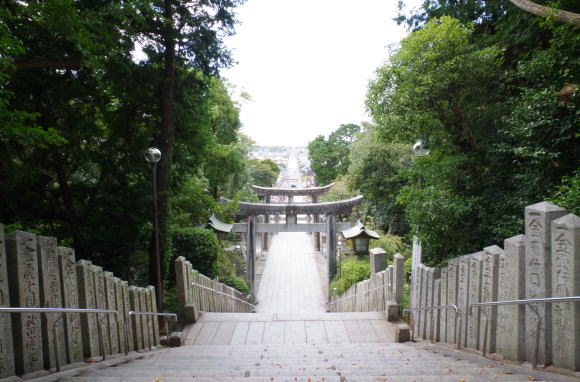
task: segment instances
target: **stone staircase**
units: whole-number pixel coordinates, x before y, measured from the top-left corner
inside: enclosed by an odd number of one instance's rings
[[[179,348],[143,353],[126,362],[118,362],[113,366],[83,370],[75,376],[63,377],[57,380],[63,382],[174,382],[197,381],[387,381],[447,382],[502,381],[579,381],[573,377],[536,371],[494,362],[425,343],[399,343],[387,342],[391,334],[377,333],[384,327],[389,332],[389,323],[376,314],[362,314],[358,313],[311,317],[267,317],[263,315],[217,314],[203,315],[201,321],[186,330],[185,345]],[[344,328],[343,337],[337,338],[329,334],[328,327],[338,334],[340,326]],[[219,327],[230,328],[231,336],[220,334]],[[271,335],[274,327],[283,331],[283,335]],[[243,340],[239,328],[246,328],[246,335]],[[324,333],[313,331],[313,327],[321,329]],[[372,337],[372,332],[383,337]],[[289,337],[288,328],[292,329]]]

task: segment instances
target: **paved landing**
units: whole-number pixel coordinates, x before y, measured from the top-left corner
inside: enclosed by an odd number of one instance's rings
[[[280,233],[273,236],[269,253],[257,296],[258,304],[256,309],[258,313],[319,313],[325,312],[325,301],[323,295],[321,278],[319,274],[310,237],[305,233]]]
[[[283,314],[203,313],[198,323],[189,327],[186,333],[185,345],[248,345],[271,344],[343,344],[366,343],[380,343],[393,342],[394,338],[392,325],[385,321],[383,314],[376,312],[368,313],[323,313],[318,315],[298,314]]]

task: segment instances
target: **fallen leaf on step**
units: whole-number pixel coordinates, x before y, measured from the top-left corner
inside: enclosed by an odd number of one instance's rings
[[[385,376],[385,374],[386,373],[382,372],[378,374],[381,376]]]
[[[487,368],[491,368],[494,366],[490,365],[486,365],[483,367]]]
[[[260,366],[260,363],[255,363],[255,366]]]
[[[504,373],[507,374],[513,374],[513,371],[509,370],[505,370]]]
[[[462,379],[461,377],[460,382],[466,382],[466,381],[463,377]]]
[[[159,382],[166,378],[165,376],[160,376],[162,377],[155,378],[155,382]]]
[[[536,378],[532,376],[528,376],[528,380],[531,381],[536,381],[537,379]]]

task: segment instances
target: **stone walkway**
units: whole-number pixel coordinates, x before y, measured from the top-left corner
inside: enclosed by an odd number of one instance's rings
[[[273,236],[270,249],[257,296],[258,303],[257,308],[257,313],[304,313],[315,314],[325,312],[325,302],[322,289],[322,284],[310,238],[306,233],[280,233]]]

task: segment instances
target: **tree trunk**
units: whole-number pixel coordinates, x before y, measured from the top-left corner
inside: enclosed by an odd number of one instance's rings
[[[508,0],[517,7],[529,13],[533,14],[537,16],[547,17],[551,17],[558,21],[562,23],[571,24],[578,26],[580,26],[580,14],[575,13],[556,9],[540,5],[528,0]]]
[[[170,175],[172,160],[172,153],[174,144],[175,124],[173,111],[175,80],[175,64],[176,54],[173,30],[173,11],[172,0],[164,0],[164,17],[167,21],[164,33],[164,62],[162,92],[160,103],[161,119],[161,126],[159,136],[158,147],[162,153],[162,157],[158,165],[157,174],[159,235],[160,258],[156,260],[156,248],[153,235],[150,256],[150,281],[157,289],[157,301],[159,312],[163,309],[162,303],[163,289],[162,291],[163,267],[166,252],[167,234],[167,220],[169,208],[170,184]],[[156,267],[160,267],[161,271],[160,280],[157,271]]]

